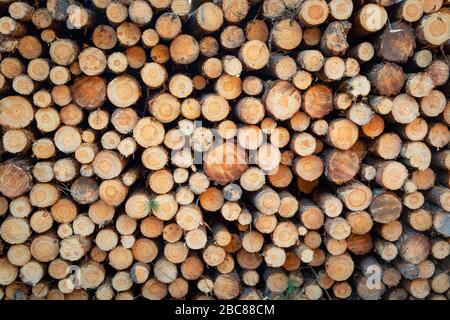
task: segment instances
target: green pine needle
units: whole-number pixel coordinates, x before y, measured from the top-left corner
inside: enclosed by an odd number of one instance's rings
[[[149,200],[148,204],[150,213],[153,213],[159,210],[160,206],[160,203],[157,201],[153,199]]]
[[[297,282],[291,279],[289,279],[288,286],[284,294],[285,299],[288,299],[290,295],[297,291],[299,287],[299,286]]]

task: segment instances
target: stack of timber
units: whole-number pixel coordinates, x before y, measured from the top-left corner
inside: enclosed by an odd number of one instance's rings
[[[22,1],[0,0],[0,299],[153,299],[392,299],[450,300],[450,155],[449,144],[450,104],[449,65],[450,57],[450,0],[227,0],[209,1],[173,0],[52,0]]]

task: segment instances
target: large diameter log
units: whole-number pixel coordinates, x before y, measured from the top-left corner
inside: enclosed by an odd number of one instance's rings
[[[409,263],[418,264],[426,259],[430,253],[431,245],[429,240],[422,234],[414,231],[410,229],[406,229],[398,241],[397,246],[399,250],[400,255],[404,261]]]
[[[315,119],[320,119],[327,115],[327,114],[331,112],[333,106],[332,103],[332,93],[329,87],[321,84],[317,84],[308,88],[304,95],[304,109],[307,114],[311,117]]]
[[[321,39],[321,48],[324,53],[329,56],[336,56],[345,54],[349,46],[347,39],[347,35],[351,27],[351,23],[344,21],[337,21],[329,24],[326,29],[323,33]]]
[[[245,151],[232,143],[227,142],[218,145],[212,148],[205,157],[204,169],[209,178],[223,185],[236,180],[239,179],[242,174],[247,168],[247,161]]]
[[[391,96],[399,93],[403,86],[406,80],[406,77],[401,67],[393,63],[382,63],[374,65],[368,73],[367,76],[371,84],[374,89],[374,92],[380,94],[380,95]]]
[[[392,222],[396,220],[400,216],[402,209],[402,203],[400,199],[397,195],[392,192],[379,192],[377,191],[370,206],[369,210],[375,222],[384,223],[384,224]]]
[[[123,108],[128,107],[134,104],[140,98],[141,92],[139,85],[135,78],[131,76],[127,75],[123,75],[113,79],[112,81],[108,83],[107,90],[107,96],[111,103],[118,107]]]
[[[448,35],[450,27],[450,20],[448,14],[446,15],[440,12],[436,12],[429,15],[423,16],[416,31],[417,35],[417,38],[421,43],[426,44],[433,46],[438,46],[442,44],[449,39]]]
[[[394,22],[387,28],[383,32],[378,38],[375,46],[377,55],[384,60],[397,63],[404,63],[413,55],[415,47],[415,36],[411,27],[409,27],[406,23],[400,22]]]
[[[244,43],[241,47],[239,51],[239,57],[242,62],[248,69],[253,70],[258,70],[264,68],[268,64],[270,56],[270,52],[267,46],[263,41],[254,39]]]
[[[24,97],[20,96],[16,96],[7,96],[0,100],[0,125],[7,128],[18,129],[23,128],[29,125],[33,119],[33,109],[30,103]]]
[[[76,103],[81,107],[88,110],[92,110],[97,108],[101,106],[105,100],[106,96],[106,85],[105,81],[101,78],[96,76],[83,76],[83,77],[76,79],[74,83],[71,88],[73,98]]]

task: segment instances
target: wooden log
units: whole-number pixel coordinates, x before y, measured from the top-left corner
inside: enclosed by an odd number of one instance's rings
[[[298,18],[300,22],[307,26],[316,26],[320,25],[325,22],[329,14],[329,7],[325,1],[319,0],[309,0],[304,3],[300,6],[300,10],[298,12]]]
[[[314,155],[310,155],[308,156],[294,159],[293,165],[295,173],[301,178],[307,181],[313,181],[317,179],[323,174],[324,168],[323,161],[318,156]]]
[[[122,108],[128,107],[134,104],[140,97],[140,88],[135,78],[128,76],[123,75],[115,78],[110,82],[108,83],[107,90],[107,95],[109,100],[116,106]]]
[[[254,299],[271,298],[312,300],[328,298],[349,299],[446,299],[449,283],[445,270],[449,250],[448,157],[450,106],[446,101],[449,64],[439,54],[448,52],[449,9],[442,0],[375,1],[357,4],[347,0],[272,0],[258,1],[234,0],[194,3],[184,0],[119,1],[93,0],[90,6],[70,0],[46,2],[43,8],[31,3],[0,0],[5,15],[0,21],[0,125],[3,129],[0,144],[0,253],[4,256],[0,268],[0,298],[15,299],[134,299],[138,289],[146,299]],[[370,287],[372,266],[380,271],[380,287]],[[69,274],[71,263],[79,265],[79,280]],[[81,35],[93,42],[82,44]]]
[[[256,19],[252,19],[251,21],[247,22],[247,24],[245,30],[246,37],[249,41],[252,40],[259,40],[263,42],[266,42],[269,36],[269,30],[266,23],[262,20]]]
[[[105,100],[106,96],[106,86],[105,82],[102,78],[94,76],[94,77],[84,76],[77,79],[71,88],[74,100],[79,106],[88,110],[92,110],[97,108],[101,106]]]
[[[408,22],[415,22],[419,20],[422,16],[424,12],[424,7],[422,1],[409,0],[399,5],[399,6],[396,10],[396,16]]]
[[[286,7],[283,1],[271,0],[265,0],[263,3],[262,7],[263,11],[263,16],[266,18],[271,19],[280,18],[282,15]]]
[[[111,49],[116,45],[117,41],[117,36],[115,30],[111,27],[107,25],[98,25],[94,30],[92,34],[92,38],[94,45],[98,48],[103,50],[107,50]]]
[[[420,170],[424,170],[428,168],[430,164],[431,160],[431,153],[428,147],[422,142],[411,142],[404,144],[402,148],[401,155],[405,158],[405,162],[410,166],[416,168]]]
[[[354,263],[351,257],[347,254],[342,254],[344,255],[331,256],[327,258],[325,265],[325,269],[329,277],[336,281],[343,281],[349,278],[353,272],[354,267]]]
[[[251,70],[257,70],[261,69],[266,66],[269,60],[269,51],[265,43],[260,40],[251,40],[244,43],[241,47],[239,51],[239,58],[246,67]]]
[[[442,19],[439,11],[428,15],[425,15],[420,19],[418,29],[417,27],[416,34],[417,38],[421,43],[430,45],[431,46],[438,46],[445,42],[448,37],[448,30],[450,26],[448,19]]]
[[[413,74],[409,76],[406,82],[406,92],[411,96],[420,98],[426,96],[431,93],[434,87],[434,83],[432,79],[428,74],[424,73],[416,73],[418,74]]]
[[[273,44],[279,49],[288,51],[294,49],[300,45],[302,38],[302,30],[299,24],[294,20],[288,19],[284,19],[276,22],[272,28],[271,39]]]
[[[321,48],[324,53],[329,56],[336,56],[341,55],[345,53],[349,46],[346,39],[348,31],[350,31],[351,25],[349,22],[344,21],[344,22],[337,21],[329,24],[326,29],[322,34],[321,41]]]
[[[32,18],[34,8],[25,2],[14,2],[10,4],[8,8],[8,12],[12,19],[23,21],[28,21]]]
[[[370,4],[365,5],[358,10],[355,15],[354,24],[354,34],[360,37],[381,30],[386,23],[388,18],[386,10],[384,7],[377,4]]]
[[[406,76],[405,75],[399,66],[393,63],[381,63],[373,66],[367,74],[367,78],[368,78],[374,90],[374,92],[381,95],[390,96],[398,94],[403,86],[406,80]]]
[[[399,254],[403,260],[409,263],[417,264],[424,261],[428,256],[430,252],[431,246],[429,241],[424,235],[410,229],[406,228],[400,238],[396,244],[399,250]]]
[[[415,47],[415,36],[412,29],[406,24],[402,22],[396,22],[391,24],[389,28],[386,28],[377,40],[375,47],[378,57],[382,58],[383,60],[398,63],[405,63],[413,54]],[[395,32],[391,31],[395,29]]]

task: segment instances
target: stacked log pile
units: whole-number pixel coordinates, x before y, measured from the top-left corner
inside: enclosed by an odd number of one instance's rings
[[[173,0],[72,0],[22,1],[0,0],[0,299],[204,299],[422,299],[445,300],[450,299],[450,154],[449,146],[450,103],[449,66],[450,42],[450,0],[229,0],[207,1]]]

